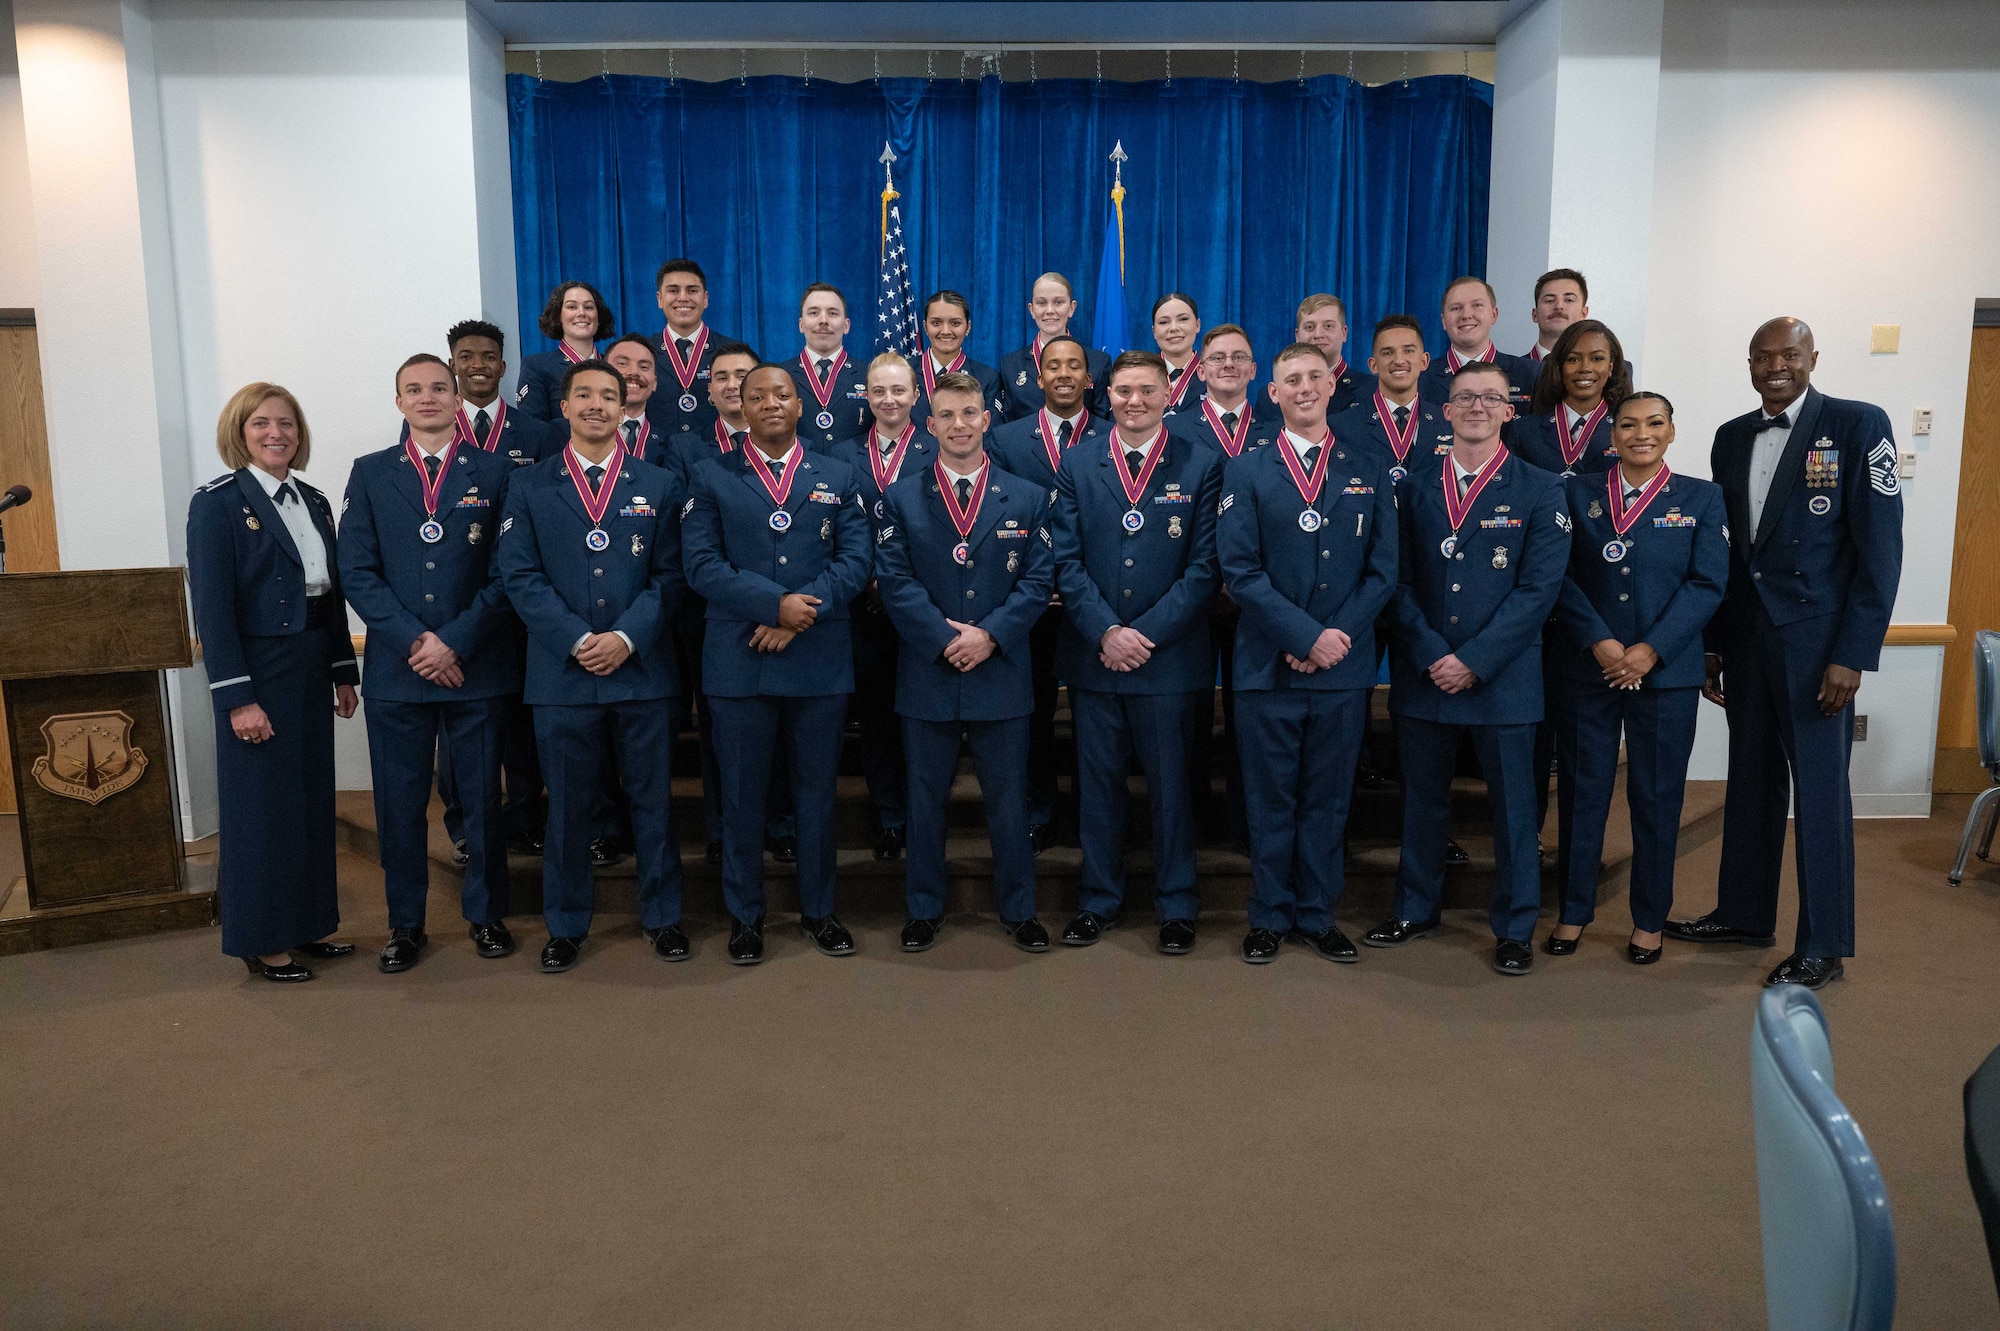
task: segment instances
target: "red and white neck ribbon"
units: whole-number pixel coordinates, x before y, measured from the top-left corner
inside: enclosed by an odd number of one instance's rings
[[[1601,400],[1587,417],[1582,417],[1582,428],[1573,428],[1572,421],[1575,417],[1565,403],[1558,403],[1556,411],[1556,419],[1560,436],[1559,444],[1565,465],[1574,465],[1587,448],[1590,439],[1598,425],[1608,413],[1608,403]]]
[[[933,464],[934,475],[950,519],[962,540],[969,540],[987,489],[986,481],[991,467],[990,459],[983,460],[980,470],[972,479],[970,500],[962,510],[959,506],[955,496],[954,482],[959,478],[950,475],[941,458]]]
[[[1038,411],[1037,434],[1043,442],[1052,472],[1059,468],[1063,449],[1060,444],[1059,433],[1061,421],[1044,408]],[[1086,407],[1079,407],[1079,412],[1072,429],[1070,447],[1074,447],[1079,440],[1087,422],[1088,415]]]
[[[691,391],[700,367],[709,337],[709,331],[704,322],[690,341],[690,350],[684,362],[678,352],[676,342],[676,335],[670,325],[661,335],[661,348],[677,380],[685,392]]]
[[[726,454],[735,446],[730,432],[719,416],[713,426],[718,446],[722,453]]]
[[[573,444],[566,444],[567,464],[573,484],[593,525],[601,527],[603,518],[610,505],[616,486],[617,478],[628,455],[621,438],[603,464],[587,464],[576,451]],[[600,489],[594,495],[584,473],[588,465],[603,465],[604,478]]]
[[[830,367],[823,383],[815,370],[814,358],[809,349],[800,352],[800,362],[810,388],[823,410],[830,408],[830,403],[839,374],[847,362],[847,356],[843,346],[834,356],[826,358],[830,361]]]
[[[1540,363],[1544,358],[1546,354],[1538,341],[1531,349],[1527,357],[1536,363]]]
[[[1181,371],[1177,379],[1171,379],[1167,403],[1169,409],[1179,409],[1192,383],[1197,378],[1196,367],[1199,359],[1198,355],[1192,355]]]
[[[935,358],[933,352],[927,348],[921,360],[921,366],[927,397],[934,392],[937,375],[934,364]],[[945,368],[944,373],[955,373],[960,371],[968,359],[962,349]]]
[[[1440,469],[1440,474],[1448,521],[1455,535],[1471,511],[1479,495],[1496,474],[1509,455],[1507,448],[1502,444],[1482,467],[1468,487],[1462,500],[1458,497],[1457,486],[1458,467],[1455,459],[1447,459],[1447,464]]]
[[[1124,453],[1133,449],[1114,430],[1110,442],[1111,457],[1123,489],[1131,506],[1137,508],[1144,495],[1148,482],[1164,454],[1168,431],[1162,425],[1145,448],[1144,461],[1136,478],[1128,471]],[[1318,469],[1323,478],[1324,466]]]
[[[1658,473],[1640,492],[1628,510],[1623,499],[1624,487],[1621,468],[1615,466],[1606,472],[1610,515],[1615,530],[1621,538],[1634,524],[1648,506],[1666,486],[1671,471],[1663,463]]]
[[[748,466],[770,495],[775,509],[781,509],[785,507],[793,479],[801,466],[805,450],[794,441],[781,474],[774,477],[763,452],[753,442],[747,442],[742,451]]]
[[[1333,441],[1330,433],[1322,440],[1304,440],[1287,429],[1283,433],[1278,452],[1307,506],[1313,506],[1320,494],[1329,468]],[[1320,451],[1312,471],[1308,474],[1301,461],[1293,440],[1300,440],[1310,447],[1317,446]]]
[[[1481,355],[1469,361],[1458,354],[1455,348],[1448,347],[1446,355],[1446,364],[1449,371],[1455,372],[1468,363],[1495,363],[1497,356],[1497,348],[1489,341]]]
[[[1213,431],[1230,457],[1240,456],[1246,443],[1252,421],[1252,413],[1247,399],[1236,409],[1237,423],[1233,433],[1222,421],[1223,412],[1217,409],[1211,397],[1204,397],[1202,407],[1205,416]]]
[[[628,449],[631,455],[644,460],[651,431],[650,418],[642,414],[638,419],[638,428]],[[624,436],[624,426],[632,419],[628,417],[620,423],[619,430],[621,442]]]
[[[491,417],[487,442],[482,442],[476,436],[472,421],[462,404],[457,414],[456,437],[490,452],[495,451],[503,435],[507,411],[504,396],[496,398],[491,408]]]
[[[870,429],[870,445],[867,450],[871,472],[878,492],[884,492],[898,478],[903,461],[916,433],[914,422],[906,422],[902,434],[895,440],[885,456],[880,444],[881,436],[878,429]]]
[[[1330,377],[1336,382],[1348,372],[1349,366],[1343,354],[1337,357],[1330,370]]]
[[[1418,426],[1418,402],[1414,400],[1408,407],[1408,420],[1406,425],[1399,433],[1393,413],[1394,409],[1379,390],[1373,394],[1377,415],[1399,464],[1405,461],[1412,445]]]
[[[416,471],[422,492],[425,510],[428,518],[435,519],[443,486],[460,441],[454,431],[453,438],[437,456],[440,462],[434,479],[423,465],[424,452],[416,446],[413,437],[404,437],[403,446],[406,455]]]
[[[578,364],[595,356],[595,347],[589,357],[576,352],[567,340],[558,342],[558,349],[564,358],[571,364]]]

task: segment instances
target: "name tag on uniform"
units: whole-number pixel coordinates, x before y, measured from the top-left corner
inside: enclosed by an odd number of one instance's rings
[[[1507,529],[1518,528],[1522,526],[1522,519],[1507,517],[1495,517],[1481,520],[1479,525],[1483,529]]]

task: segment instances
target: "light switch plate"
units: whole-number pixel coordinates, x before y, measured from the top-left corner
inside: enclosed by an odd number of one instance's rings
[[[1918,455],[1913,451],[1903,451],[1898,454],[1898,473],[1899,479],[1906,480],[1914,478],[1915,469]]]
[[[1877,324],[1872,326],[1870,354],[1898,354],[1900,345],[1900,324]]]

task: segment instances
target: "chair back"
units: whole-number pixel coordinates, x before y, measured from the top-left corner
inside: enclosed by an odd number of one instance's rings
[[[1796,985],[1778,985],[1762,993],[1752,1029],[1752,1084],[1768,1322],[1773,1331],[1889,1331],[1893,1318],[1896,1280],[1893,1235],[1884,1182],[1862,1133],[1834,1092],[1830,1042],[1823,1011],[1813,992]]]
[[[1974,638],[1974,660],[1978,726],[1978,743],[1980,760],[1995,781],[2000,781],[2000,632],[1979,629]]]

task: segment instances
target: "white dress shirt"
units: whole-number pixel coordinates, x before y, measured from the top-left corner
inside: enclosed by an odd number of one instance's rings
[[[1156,431],[1155,435],[1142,444],[1133,444],[1127,441],[1121,433],[1116,434],[1116,444],[1122,460],[1124,454],[1135,451],[1140,453],[1142,461],[1149,456],[1152,449],[1159,436]]]
[[[1308,440],[1286,428],[1283,432],[1285,438],[1294,450],[1301,464],[1306,465],[1306,453],[1308,449],[1321,448],[1331,443],[1332,439],[1331,435],[1320,441]]]
[[[282,482],[260,468],[253,466],[248,469],[272,500],[298,551],[302,563],[307,596],[325,595],[332,587],[325,544],[305,505],[304,497],[289,477]],[[283,501],[278,498],[281,489],[289,492],[289,498]]]
[[[1763,429],[1754,438],[1748,472],[1748,499],[1752,540],[1759,533],[1765,502],[1789,441],[1791,430],[1796,424],[1796,409],[1803,399],[1795,399],[1783,412],[1788,418],[1786,426]],[[1768,421],[1776,418],[1772,413],[1760,412],[1762,419]]]

